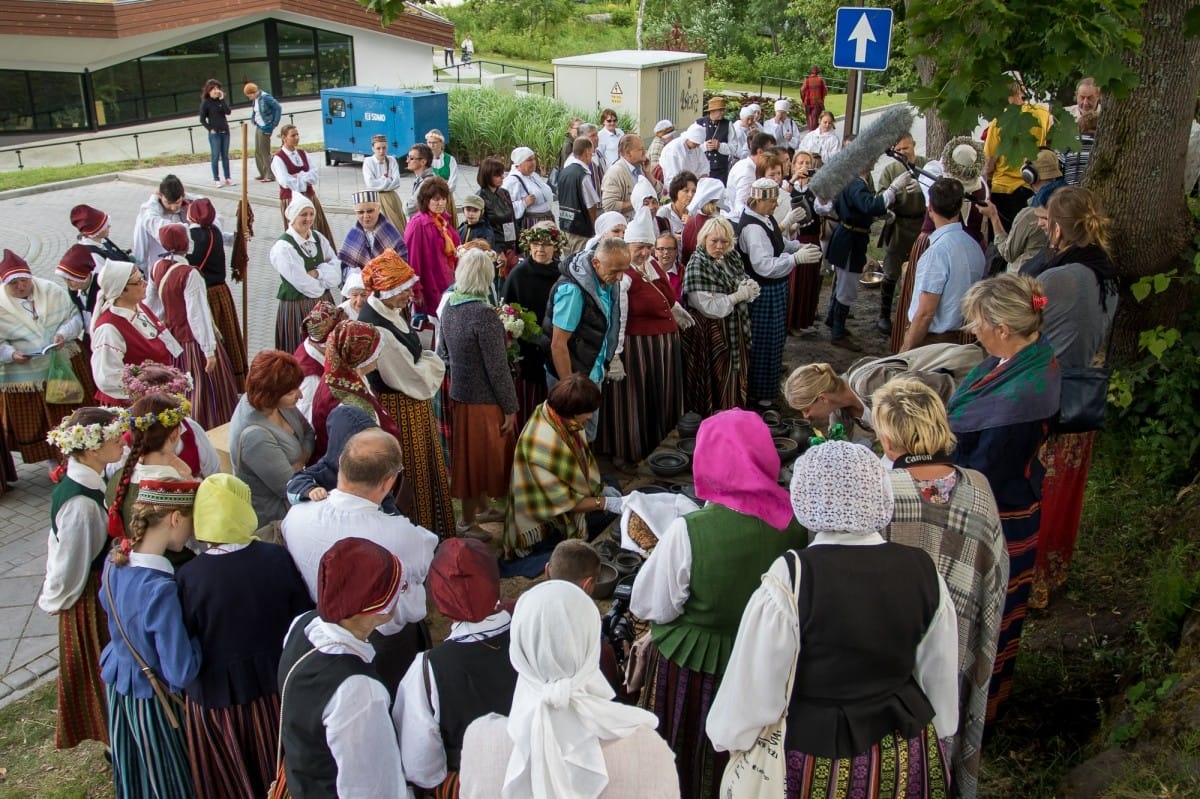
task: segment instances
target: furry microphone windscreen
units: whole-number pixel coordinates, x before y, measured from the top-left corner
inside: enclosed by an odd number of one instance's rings
[[[914,119],[912,109],[906,105],[900,105],[886,110],[854,140],[822,166],[811,179],[810,186],[817,197],[830,201],[837,197],[853,180],[872,168],[878,158],[897,143],[904,135],[909,133]]]

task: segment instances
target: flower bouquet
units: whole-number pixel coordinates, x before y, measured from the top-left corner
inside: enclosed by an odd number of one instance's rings
[[[504,303],[496,309],[506,334],[507,348],[507,356],[510,367],[514,367],[521,359],[520,342],[536,342],[542,337],[542,330],[534,312],[524,309],[521,305],[514,303]]]

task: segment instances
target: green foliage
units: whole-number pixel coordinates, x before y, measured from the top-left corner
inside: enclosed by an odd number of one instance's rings
[[[1129,688],[1125,697],[1132,717],[1117,726],[1111,732],[1109,738],[1110,745],[1118,746],[1132,741],[1137,738],[1144,726],[1174,686],[1180,681],[1179,674],[1169,674],[1160,680],[1154,679],[1140,681]]]
[[[635,41],[636,6],[621,4],[605,7],[574,3],[569,0],[537,0],[528,3],[522,0],[469,0],[464,5],[439,7],[438,11],[456,25],[456,36],[471,35],[476,46],[477,57],[485,59],[496,56],[547,62],[559,57],[611,50],[633,49]],[[586,19],[587,14],[606,12],[613,14],[611,22],[597,22]]]
[[[908,32],[906,51],[910,57],[928,57],[937,68],[931,85],[910,93],[910,100],[923,109],[935,107],[953,130],[972,130],[980,114],[999,113],[1006,106],[1011,80],[1004,72],[1017,71],[1035,97],[1052,95],[1085,75],[1093,76],[1104,93],[1121,97],[1137,85],[1137,76],[1122,61],[1123,53],[1139,49],[1142,38],[1137,26],[1143,0],[1079,0],[1069,3],[1046,3],[1039,0],[961,0],[952,4],[938,0],[910,0],[905,19]],[[1004,137],[1011,150],[1002,153],[1012,162],[1023,155],[1032,157],[1036,149],[1033,137]]]
[[[1161,560],[1160,565],[1150,574],[1149,587],[1150,608],[1146,624],[1146,631],[1151,641],[1175,643],[1183,621],[1188,612],[1193,609],[1200,590],[1200,573],[1195,568],[1196,547],[1191,541],[1177,541]]]

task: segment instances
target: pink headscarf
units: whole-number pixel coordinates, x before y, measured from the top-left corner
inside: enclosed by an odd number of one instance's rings
[[[700,499],[718,503],[737,511],[757,517],[778,530],[786,529],[794,519],[788,491],[777,483],[781,463],[768,428],[758,413],[733,408],[703,420],[699,428],[693,459],[693,473],[696,495]]]

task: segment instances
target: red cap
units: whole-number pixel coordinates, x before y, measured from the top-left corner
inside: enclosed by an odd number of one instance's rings
[[[60,276],[69,280],[83,282],[88,280],[95,270],[95,262],[91,252],[85,245],[75,244],[70,247],[63,256],[55,271]]]
[[[27,262],[15,253],[8,249],[4,249],[3,256],[0,260],[0,283],[7,284],[19,278],[33,278],[32,272]]]
[[[196,224],[205,227],[212,225],[216,217],[216,213],[215,208],[210,200],[206,198],[200,198],[193,201],[188,204],[187,218],[190,223]]]
[[[171,253],[186,253],[190,245],[190,239],[186,227],[181,224],[168,224],[159,228],[158,239],[164,250]]]
[[[92,237],[108,226],[109,218],[107,213],[83,204],[73,207],[70,213],[70,222],[82,235]]]
[[[491,548],[479,541],[450,537],[439,546],[432,562],[426,581],[426,586],[436,608],[444,615],[454,621],[479,622],[496,611],[500,597],[498,561]]]
[[[317,578],[317,610],[323,620],[336,623],[358,615],[382,613],[390,608],[398,594],[407,588],[402,582],[402,566],[397,557],[383,547],[366,539],[351,537],[338,540],[321,558]]]

